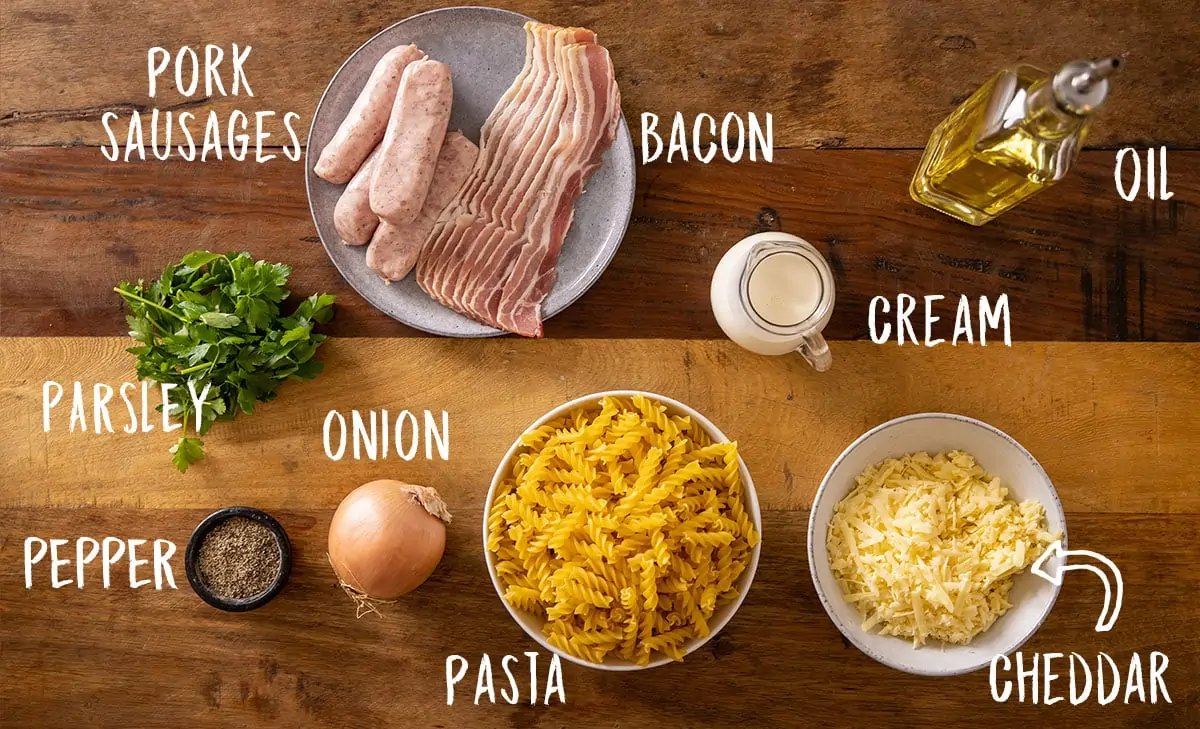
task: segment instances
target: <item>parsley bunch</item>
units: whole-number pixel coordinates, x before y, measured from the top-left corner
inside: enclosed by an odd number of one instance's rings
[[[188,436],[188,422],[197,416],[188,385],[191,381],[198,396],[210,384],[199,415],[199,432],[202,436],[217,420],[232,420],[239,410],[252,415],[256,402],[274,400],[279,384],[290,378],[313,379],[322,369],[322,363],[312,358],[327,335],[314,333],[313,327],[332,320],[335,295],[316,294],[302,301],[291,315],[281,315],[280,305],[291,293],[285,286],[292,270],[288,265],[253,260],[248,252],[223,254],[196,250],[165,269],[160,278],[148,284],[123,282],[114,289],[129,306],[130,336],[140,344],[126,350],[137,357],[137,378],[177,385],[169,394],[171,413],[182,418],[181,439],[170,449],[176,468],[182,472],[204,457],[202,439]]]

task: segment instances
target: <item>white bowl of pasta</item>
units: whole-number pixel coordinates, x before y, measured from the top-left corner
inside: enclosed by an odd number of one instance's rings
[[[483,520],[484,553],[493,585],[513,619],[540,645],[577,664],[604,670],[628,671],[664,665],[695,651],[726,625],[742,603],[754,577],[761,549],[761,516],[751,476],[733,443],[701,413],[671,398],[638,391],[610,391],[581,397],[556,407],[533,423],[510,447],[497,468],[488,493]]]

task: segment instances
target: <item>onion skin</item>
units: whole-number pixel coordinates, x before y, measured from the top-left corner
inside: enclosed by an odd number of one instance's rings
[[[434,489],[392,480],[376,480],[360,486],[345,497],[335,512],[329,530],[328,555],[335,572],[344,586],[372,600],[391,600],[412,591],[431,575],[444,553],[446,528],[450,515]]]

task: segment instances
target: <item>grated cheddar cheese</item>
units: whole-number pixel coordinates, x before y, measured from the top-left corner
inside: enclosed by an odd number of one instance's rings
[[[1015,502],[997,479],[990,476],[964,451],[932,456],[922,452],[882,461],[857,476],[855,488],[837,505],[826,535],[831,568],[847,600],[856,606],[863,617],[863,629],[911,639],[916,647],[932,640],[965,645],[990,626],[1012,606],[1008,599],[1013,576],[1028,567],[1059,536],[1047,532],[1044,507],[1036,501]]]

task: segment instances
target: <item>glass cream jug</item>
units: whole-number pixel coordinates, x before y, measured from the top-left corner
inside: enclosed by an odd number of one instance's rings
[[[833,362],[828,346],[821,333],[832,313],[835,297],[832,271],[820,252],[808,242],[794,235],[776,232],[768,232],[749,236],[732,247],[719,262],[713,276],[710,293],[712,309],[719,325],[730,339],[748,350],[765,355],[780,355],[795,351],[800,353],[817,371],[826,371]]]

